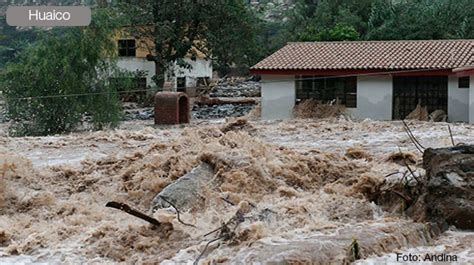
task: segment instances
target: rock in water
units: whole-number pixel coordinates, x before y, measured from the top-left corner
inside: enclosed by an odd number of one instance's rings
[[[423,167],[427,173],[423,176],[418,176],[418,180],[412,179],[404,183],[401,181],[386,181],[379,189],[375,198],[376,203],[382,207],[383,209],[392,213],[402,212],[416,221],[421,222],[431,222],[440,225],[440,229],[447,229],[449,225],[453,225],[460,229],[474,229],[474,146],[463,145],[448,148],[426,149],[423,156]]]
[[[423,166],[426,170],[427,178],[426,195],[425,199],[427,215],[431,215],[437,219],[444,220],[450,225],[454,225],[458,228],[463,229],[474,229],[474,146],[457,146],[449,148],[428,149],[424,152],[423,161]]]
[[[170,207],[170,205],[160,197],[164,197],[168,201],[172,203],[180,210],[184,210],[189,209],[203,201],[201,194],[203,190],[209,183],[213,177],[214,173],[212,166],[206,163],[202,163],[191,171],[163,189],[153,200],[151,205],[153,213],[157,209]]]

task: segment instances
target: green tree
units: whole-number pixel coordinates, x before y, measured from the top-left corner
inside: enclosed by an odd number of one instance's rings
[[[24,50],[14,62],[8,64],[0,77],[0,83],[7,105],[7,115],[14,122],[10,129],[13,135],[47,135],[68,132],[74,130],[86,114],[90,115],[96,128],[117,124],[120,113],[120,108],[115,89],[108,81],[108,77],[112,75],[114,71],[111,66],[112,58],[115,53],[115,43],[111,40],[117,25],[111,12],[104,10],[97,10],[94,15],[90,27],[79,27],[46,31],[41,34],[38,41]]]
[[[220,15],[213,17],[207,28],[207,32],[204,40],[205,46],[200,46],[201,50],[207,51],[207,56],[213,60],[214,67],[223,75],[227,73],[231,66],[236,66],[244,71],[258,61],[262,56],[262,50],[257,44],[257,29],[261,26],[261,22],[251,12],[242,1],[235,1],[227,5],[218,5],[214,11]]]
[[[279,49],[289,40],[288,37],[291,36],[287,21],[286,22],[289,11],[280,7],[276,7],[272,5],[264,4],[263,5],[251,6],[254,23],[254,27],[256,36],[256,42],[257,49],[253,50],[258,54],[254,55],[254,61],[252,64],[257,62]],[[271,18],[268,17],[269,14],[273,14]]]
[[[367,27],[364,21],[363,8],[368,6],[370,9],[370,0],[357,1],[349,0],[330,1],[326,0],[317,1],[305,0],[299,0],[290,15],[290,20],[288,24],[290,34],[293,34],[293,39],[300,41],[347,41],[360,39],[361,33],[366,31]]]
[[[299,0],[289,15],[289,21],[285,32],[287,40],[302,40],[306,41],[323,40],[354,40],[358,39],[379,40],[424,39],[441,39],[474,38],[474,6],[471,0],[400,0],[396,1],[390,0],[320,0],[316,1],[308,0]]]
[[[331,28],[326,28],[318,32],[314,30],[312,32],[311,28],[307,31],[303,32],[299,38],[303,41],[354,41],[360,38],[359,34],[354,27],[340,23]]]
[[[154,44],[147,59],[155,63],[155,80],[158,86],[162,86],[165,71],[175,63],[182,67],[191,67],[183,60],[189,52],[195,57],[198,51],[206,54],[208,58],[215,60],[218,66],[225,67],[233,63],[249,64],[249,62],[257,58],[245,56],[250,53],[255,45],[255,37],[251,14],[242,0],[216,1],[186,0],[127,0],[120,3],[122,10],[129,15],[132,34],[141,39],[152,39]]]
[[[6,17],[0,17],[0,68],[4,66],[8,62],[14,59],[16,55],[29,45],[28,44],[34,41],[36,37],[36,31],[29,29],[18,29],[15,27],[10,26],[6,24]]]
[[[367,39],[379,40],[402,39],[442,39],[465,38],[474,38],[474,6],[471,0],[433,0],[403,1],[393,2],[385,0],[377,0],[372,7],[368,23],[369,29]]]
[[[265,21],[261,20],[259,25],[259,29],[257,33],[257,41],[260,45],[260,53],[258,59],[262,59],[267,56],[279,49],[286,44],[286,42],[293,40],[291,35],[287,29],[286,24],[282,22],[276,21]]]

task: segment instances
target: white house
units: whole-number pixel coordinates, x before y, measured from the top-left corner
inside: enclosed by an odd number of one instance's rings
[[[146,45],[146,41],[139,40],[133,37],[121,37],[117,39],[118,55],[117,66],[122,69],[134,72],[137,71],[145,71],[145,77],[140,86],[144,86],[155,85],[152,78],[155,74],[155,67],[154,62],[148,61],[146,57],[150,54],[151,48]],[[190,53],[184,60],[192,67],[189,70],[176,65],[167,71],[165,79],[167,83],[171,84],[173,91],[184,91],[188,92],[189,89],[195,88],[199,81],[212,78],[213,70],[211,60],[207,59],[202,53],[197,52],[194,61]]]
[[[355,117],[382,120],[403,119],[419,104],[427,107],[429,112],[440,109],[446,112],[450,122],[474,122],[474,40],[422,40],[418,41],[369,41],[347,42],[310,42],[290,43],[251,68],[251,72],[262,76],[262,119],[291,119],[295,104],[303,99],[313,98],[325,102],[338,98]]]

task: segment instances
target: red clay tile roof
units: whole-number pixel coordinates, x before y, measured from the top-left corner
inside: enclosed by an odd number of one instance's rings
[[[352,70],[399,70],[422,69],[452,69],[474,64],[474,40],[421,40],[419,41],[368,41],[346,42],[300,42],[290,43],[252,67],[251,70]]]

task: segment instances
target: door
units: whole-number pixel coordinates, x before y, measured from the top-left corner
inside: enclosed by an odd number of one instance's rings
[[[424,76],[420,77],[416,76],[412,76],[408,77],[393,77],[393,102],[392,119],[403,119],[414,110],[419,102],[422,107],[427,107],[428,113],[431,113],[436,110],[443,110],[447,115],[447,111],[448,91],[447,93],[448,80],[448,76]]]
[[[178,77],[177,80],[177,92],[185,92],[186,84],[186,78],[184,77]]]

